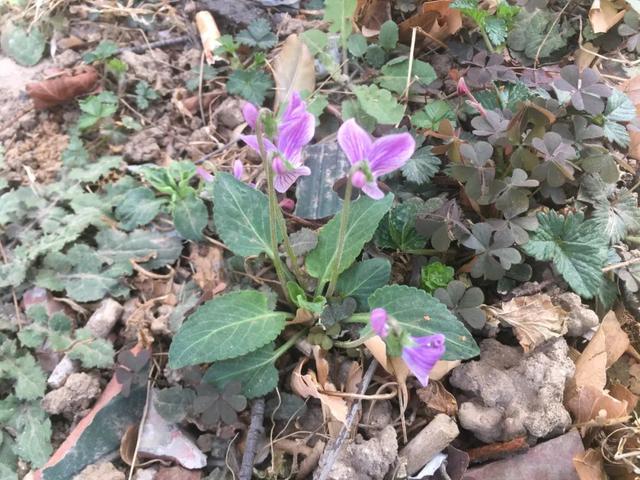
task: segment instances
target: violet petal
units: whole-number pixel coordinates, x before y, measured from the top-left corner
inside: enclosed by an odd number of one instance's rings
[[[258,108],[254,105],[248,102],[246,102],[242,108],[242,112],[245,120],[249,126],[253,129],[255,129],[258,115]]]
[[[349,119],[340,126],[337,136],[338,143],[352,165],[367,159],[373,143],[371,138],[367,132],[356,123],[355,119]]]
[[[388,335],[388,327],[387,322],[388,316],[386,310],[383,308],[376,308],[371,311],[370,320],[371,326],[374,332],[379,336],[383,338]]]
[[[415,150],[415,142],[412,136],[408,133],[395,134],[389,135],[377,139],[373,144],[368,158],[372,172],[377,177],[389,173],[403,166],[411,157]]]
[[[361,189],[366,195],[375,200],[382,199],[385,195],[383,191],[378,187],[377,181],[366,183]]]
[[[285,193],[296,181],[300,176],[307,176],[311,174],[311,170],[307,166],[302,166],[291,170],[289,170],[281,174],[276,174],[274,180],[274,189],[280,193]]]
[[[419,337],[411,337],[415,345],[403,348],[402,357],[408,367],[424,387],[428,384],[428,377],[430,372],[445,352],[445,337],[441,334]]]

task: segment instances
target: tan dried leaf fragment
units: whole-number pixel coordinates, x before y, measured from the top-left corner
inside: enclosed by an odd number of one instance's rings
[[[567,331],[567,321],[568,313],[560,307],[554,305],[549,295],[542,293],[524,297],[517,297],[507,302],[503,303],[501,308],[491,307],[485,309],[488,314],[513,327],[520,344],[527,353],[546,341],[564,335]]]
[[[306,45],[297,34],[291,34],[286,38],[280,51],[274,61],[273,73],[276,86],[275,101],[276,107],[287,102],[293,92],[307,92],[312,93],[315,88],[315,66],[313,56]]]

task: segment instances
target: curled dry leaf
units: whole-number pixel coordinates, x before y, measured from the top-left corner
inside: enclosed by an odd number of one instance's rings
[[[286,38],[280,51],[274,61],[273,73],[276,86],[275,99],[275,106],[285,103],[293,92],[313,92],[315,88],[315,68],[313,56],[306,45],[297,34],[291,34]]]
[[[202,42],[204,53],[207,63],[212,64],[223,59],[215,55],[215,50],[221,45],[220,40],[221,35],[214,18],[209,11],[199,11],[195,17],[196,25]]]
[[[501,308],[489,307],[485,309],[489,315],[495,317],[513,327],[519,342],[526,352],[533,350],[537,346],[550,339],[564,335],[567,331],[567,312],[553,304],[549,295],[543,293],[524,297],[517,297],[503,304]]]
[[[425,47],[436,46],[443,46],[443,42],[448,38],[456,33],[462,26],[462,17],[459,10],[449,8],[450,0],[436,0],[423,3],[419,10],[416,14],[399,24],[399,34],[400,40],[404,43],[409,43],[411,40],[413,28],[417,28],[417,37],[423,41]]]
[[[98,73],[92,66],[83,66],[71,70],[63,71],[54,78],[47,79],[39,82],[27,84],[26,88],[27,94],[32,98],[35,109],[41,110],[67,102],[79,96],[92,92],[96,88],[98,80]]]
[[[341,397],[328,395],[320,391],[337,391],[331,383],[321,385],[315,372],[310,370],[303,375],[302,370],[308,359],[302,358],[292,373],[290,384],[293,392],[305,398],[312,397],[319,399],[324,407],[328,410],[335,419],[341,423],[345,423],[348,408],[345,400]],[[324,370],[323,366],[320,370]]]
[[[226,284],[224,278],[224,264],[223,252],[220,247],[213,245],[202,245],[192,244],[189,259],[194,270],[193,279],[196,283],[204,292],[203,301],[211,299],[214,295],[221,292],[226,289]]]
[[[611,0],[594,0],[589,12],[589,20],[595,33],[605,33],[621,20],[626,12],[626,8],[618,9]]]
[[[380,31],[382,24],[391,19],[390,4],[390,0],[358,0],[357,3],[355,18],[356,23],[361,29],[362,34],[366,37],[371,37],[377,35]]]
[[[606,480],[607,476],[604,470],[604,464],[602,455],[600,451],[595,449],[589,449],[584,452],[573,457],[573,463],[580,480]]]
[[[449,416],[453,416],[457,415],[458,407],[456,399],[444,386],[441,382],[430,380],[429,384],[426,387],[417,389],[417,393],[419,397],[425,404],[427,408],[436,413],[443,413]]]

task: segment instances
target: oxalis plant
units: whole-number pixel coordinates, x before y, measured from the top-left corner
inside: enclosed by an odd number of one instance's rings
[[[338,131],[338,142],[349,161],[341,210],[313,236],[314,247],[308,250],[304,259],[297,257],[290,234],[276,196],[289,190],[299,177],[312,174],[303,163],[302,151],[314,136],[315,120],[298,93],[293,93],[287,104],[276,113],[247,104],[243,110],[244,118],[255,133],[241,139],[260,155],[267,180],[267,194],[242,181],[242,164],[234,164],[234,174],[218,173],[212,179],[202,171],[201,175],[212,191],[215,229],[230,251],[241,257],[265,256],[273,265],[279,289],[277,297],[258,290],[239,290],[215,297],[195,311],[174,337],[169,354],[169,367],[178,368],[213,362],[203,379],[221,389],[231,382],[241,382],[243,395],[252,398],[266,395],[277,386],[278,374],[274,362],[304,336],[323,347],[354,348],[377,336],[385,342],[387,356],[401,358],[422,384],[427,384],[430,369],[441,358],[449,360],[470,358],[478,354],[478,347],[465,327],[445,305],[425,291],[407,286],[388,285],[392,265],[386,258],[358,260],[364,247],[373,237],[380,222],[394,205],[394,194],[383,192],[377,179],[402,167],[414,153],[415,142],[409,133],[390,134],[374,140],[354,119],[347,120]],[[359,338],[352,338],[346,326],[362,323]]]

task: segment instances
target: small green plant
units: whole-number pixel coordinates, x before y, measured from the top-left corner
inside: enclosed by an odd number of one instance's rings
[[[466,16],[473,20],[478,28],[487,48],[491,51],[505,44],[509,30],[511,29],[520,10],[519,7],[510,5],[506,0],[498,0],[494,15],[479,5],[478,0],[455,0],[450,4],[450,8],[458,9]]]
[[[455,272],[453,268],[436,261],[424,265],[421,270],[421,287],[426,291],[431,294],[437,289],[445,287],[453,280]]]
[[[144,110],[148,108],[151,102],[160,98],[160,96],[157,91],[152,88],[146,81],[141,81],[136,84],[135,91],[135,98],[138,108]]]

